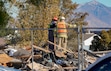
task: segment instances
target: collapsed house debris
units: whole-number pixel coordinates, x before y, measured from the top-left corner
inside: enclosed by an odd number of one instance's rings
[[[4,49],[5,48],[1,49],[0,54],[0,65],[7,67],[13,67],[19,70],[24,71],[31,71],[32,69],[36,71],[62,71],[67,70],[67,71],[71,70],[74,71],[76,70],[78,65],[77,52],[74,52],[70,50],[66,49],[63,48],[56,44],[49,41],[46,43],[54,44],[52,45],[57,46],[55,47],[59,49],[57,50],[52,51],[46,48],[44,48],[34,45],[32,45],[34,50],[33,49],[33,53],[30,51],[32,51],[32,47],[28,46],[26,46],[23,50],[22,48],[18,49],[10,48],[10,46]],[[90,56],[86,56],[86,64],[88,64],[88,62],[92,63],[97,59],[93,57],[94,58],[90,58],[92,57]],[[92,53],[89,52],[84,50],[88,54],[90,53],[90,55],[92,54],[94,57],[93,53]],[[87,60],[91,59],[93,60],[91,62]],[[65,54],[64,52],[65,50]]]

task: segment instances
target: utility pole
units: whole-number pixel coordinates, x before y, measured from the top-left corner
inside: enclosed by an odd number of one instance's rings
[[[31,28],[30,32],[31,30],[31,42],[32,54],[31,53],[32,59],[32,71],[34,71],[33,67],[35,66],[33,65],[34,59],[34,54],[33,49],[34,51],[33,44],[33,30]]]
[[[83,32],[79,24],[78,27],[78,71],[82,71],[84,67],[84,54],[83,51],[84,53],[83,46]]]
[[[78,71],[81,71],[81,67],[80,54],[80,25],[78,25]]]

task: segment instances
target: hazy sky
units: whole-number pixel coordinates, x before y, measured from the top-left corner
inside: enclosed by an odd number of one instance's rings
[[[109,7],[111,7],[111,0],[95,0]],[[72,0],[72,1],[77,3],[80,4],[84,4],[84,3],[92,1],[93,0]]]

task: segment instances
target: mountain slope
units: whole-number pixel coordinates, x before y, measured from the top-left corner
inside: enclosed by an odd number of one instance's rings
[[[85,12],[89,13],[89,15],[86,19],[86,21],[90,24],[87,26],[94,27],[99,27],[97,26],[102,27],[110,27],[111,25],[111,21],[110,23],[111,17],[111,8],[104,5],[94,0],[92,1],[87,3],[83,5],[77,9],[77,12]]]

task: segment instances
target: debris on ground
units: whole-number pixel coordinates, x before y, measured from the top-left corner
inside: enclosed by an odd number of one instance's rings
[[[0,50],[0,66],[4,66],[2,67],[0,67],[1,68],[6,67],[10,69],[11,68],[16,69],[18,70],[12,70],[15,71],[31,71],[33,69],[35,71],[75,71],[77,69],[78,63],[77,52],[74,52],[70,50],[65,49],[56,44],[53,43],[49,41],[48,42],[56,46],[56,48],[59,48],[56,50],[52,51],[44,47],[44,48],[39,46],[33,45],[32,44],[33,48],[33,54],[32,52],[32,48],[29,46],[24,47],[26,48],[21,48],[17,49],[19,48],[15,49],[17,48],[11,48],[14,46],[9,45],[9,48],[7,45],[7,47]],[[92,62],[96,61],[96,58],[92,57],[91,55],[87,55],[88,56],[85,56],[86,65],[88,66],[89,63],[94,63]],[[86,54],[89,54],[89,52],[85,51],[86,52],[88,53]]]

